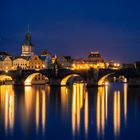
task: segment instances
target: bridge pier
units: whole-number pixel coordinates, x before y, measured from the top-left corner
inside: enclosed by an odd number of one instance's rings
[[[96,86],[98,86],[98,81],[93,78],[91,79],[87,79],[87,87]]]
[[[14,81],[14,85],[17,86],[24,86],[24,81],[19,80],[15,80],[17,81]]]
[[[90,69],[87,74],[87,86],[89,87],[94,86],[98,86],[98,70],[94,69]]]
[[[50,86],[61,86],[61,80],[57,78],[51,78],[50,81]]]

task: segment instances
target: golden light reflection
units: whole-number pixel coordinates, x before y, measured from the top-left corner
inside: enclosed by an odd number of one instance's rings
[[[114,94],[114,110],[113,108],[114,114],[113,116],[114,120],[113,118],[114,122],[114,135],[117,136],[119,135],[120,131],[120,118],[121,120],[120,115],[121,111],[120,113],[121,110],[120,105],[120,91],[115,91]]]
[[[8,98],[8,92],[6,90],[6,94],[5,97],[6,95],[5,100],[5,129],[7,133],[8,127],[8,100],[9,96]]]
[[[12,131],[14,126],[14,121],[15,117],[14,119],[15,115],[14,117],[15,107],[15,100],[14,93],[12,85],[3,85],[5,86],[1,86],[0,91],[0,95],[1,99],[0,97],[1,107],[1,111],[3,112],[1,112],[4,116],[4,123],[5,133],[7,133],[9,129],[12,133]]]
[[[9,102],[9,127],[12,131],[14,124],[14,95],[10,95]]]
[[[46,91],[42,90],[42,130],[43,136],[45,134],[45,130],[46,118],[46,97],[45,92]]]
[[[68,100],[68,90],[66,86],[62,86],[64,87],[61,87],[61,103],[62,113],[62,117],[65,117],[67,114]]]
[[[105,126],[106,122],[107,124],[108,114],[108,86],[104,86],[106,87],[100,87],[98,88],[97,99],[97,107],[96,111],[97,111],[96,115],[97,131],[99,137],[101,135],[104,136]]]
[[[106,102],[105,100],[106,106],[105,104],[106,110],[106,122],[108,118],[108,86],[103,87],[105,88],[105,98]]]
[[[36,131],[38,134],[39,126],[39,91],[37,91],[36,94],[36,108],[35,106],[36,112]]]
[[[33,87],[29,86],[25,86],[24,88],[25,94],[24,92],[25,98],[25,118],[24,118],[27,125],[28,125],[31,115],[31,114],[33,107],[33,101],[34,97],[33,99],[34,95],[34,92]]]
[[[86,138],[88,134],[88,93],[86,93],[85,96],[85,100],[84,113],[84,120],[85,132]]]
[[[73,90],[72,103],[72,132],[74,136],[76,132],[76,85],[73,86]]]
[[[127,85],[128,84],[124,83],[124,119],[126,125],[127,119]]]
[[[43,136],[45,132],[46,120],[46,94],[48,95],[47,97],[49,98],[49,92],[50,88],[48,87],[43,86],[35,87],[29,86],[25,86],[25,114],[26,112],[25,116],[25,120],[26,124],[29,124],[29,122],[32,118],[33,117],[32,115],[32,111],[35,110],[35,119],[36,129],[36,133],[40,132],[39,131],[39,127],[41,122],[42,130],[42,132]]]
[[[73,86],[72,101],[72,129],[73,137],[77,132],[78,134],[80,129],[81,115],[81,110],[84,109],[84,123],[85,135],[89,134],[88,133],[88,94],[85,90],[84,84],[74,84]]]

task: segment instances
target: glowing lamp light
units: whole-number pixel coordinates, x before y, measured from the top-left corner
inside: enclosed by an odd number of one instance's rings
[[[5,70],[6,73],[8,73],[8,70]]]
[[[127,81],[126,77],[124,80],[124,83],[128,82]]]
[[[71,65],[74,67],[75,67],[75,64]]]
[[[109,82],[105,81],[104,85],[107,86],[109,85]]]
[[[114,66],[117,66],[116,62],[115,64],[114,62]]]
[[[118,63],[117,66],[118,67],[121,65]]]

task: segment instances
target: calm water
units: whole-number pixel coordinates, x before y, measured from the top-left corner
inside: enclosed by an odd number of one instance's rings
[[[85,85],[78,83],[80,84],[75,84],[71,87],[51,88],[48,86],[32,86],[20,87],[4,86],[0,86],[0,140],[5,140],[3,139],[11,140],[9,139],[16,140],[41,140],[39,139],[54,140],[58,139],[65,140],[82,140],[86,139],[91,140],[102,139],[107,140],[120,139],[118,140],[140,139],[140,88],[128,88],[126,84],[112,84],[108,87],[90,88],[86,89]]]

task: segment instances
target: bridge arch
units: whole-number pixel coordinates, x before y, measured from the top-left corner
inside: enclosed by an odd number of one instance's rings
[[[61,80],[61,84],[60,82],[61,86],[65,86],[66,85],[68,80],[73,77],[81,77],[81,78],[83,77],[78,74],[71,74],[66,76]]]
[[[106,75],[105,75],[98,80],[98,86],[101,86],[107,83],[105,83],[106,78],[115,73],[110,73]]]
[[[44,77],[44,81],[45,81],[49,82],[49,78],[38,72],[36,73],[30,74],[26,79],[25,78],[24,85],[32,85],[32,82],[35,77],[39,75],[45,76]]]
[[[0,75],[0,81],[8,80],[12,80],[14,79],[10,76],[6,75]]]
[[[108,77],[115,74],[114,72],[112,73],[108,73],[110,74],[105,75],[98,80],[98,86],[107,85],[107,83],[105,81]],[[119,77],[121,76],[122,80],[121,81],[125,83],[127,82],[127,78],[123,75],[120,74]],[[123,77],[123,78],[122,79],[122,77]]]

